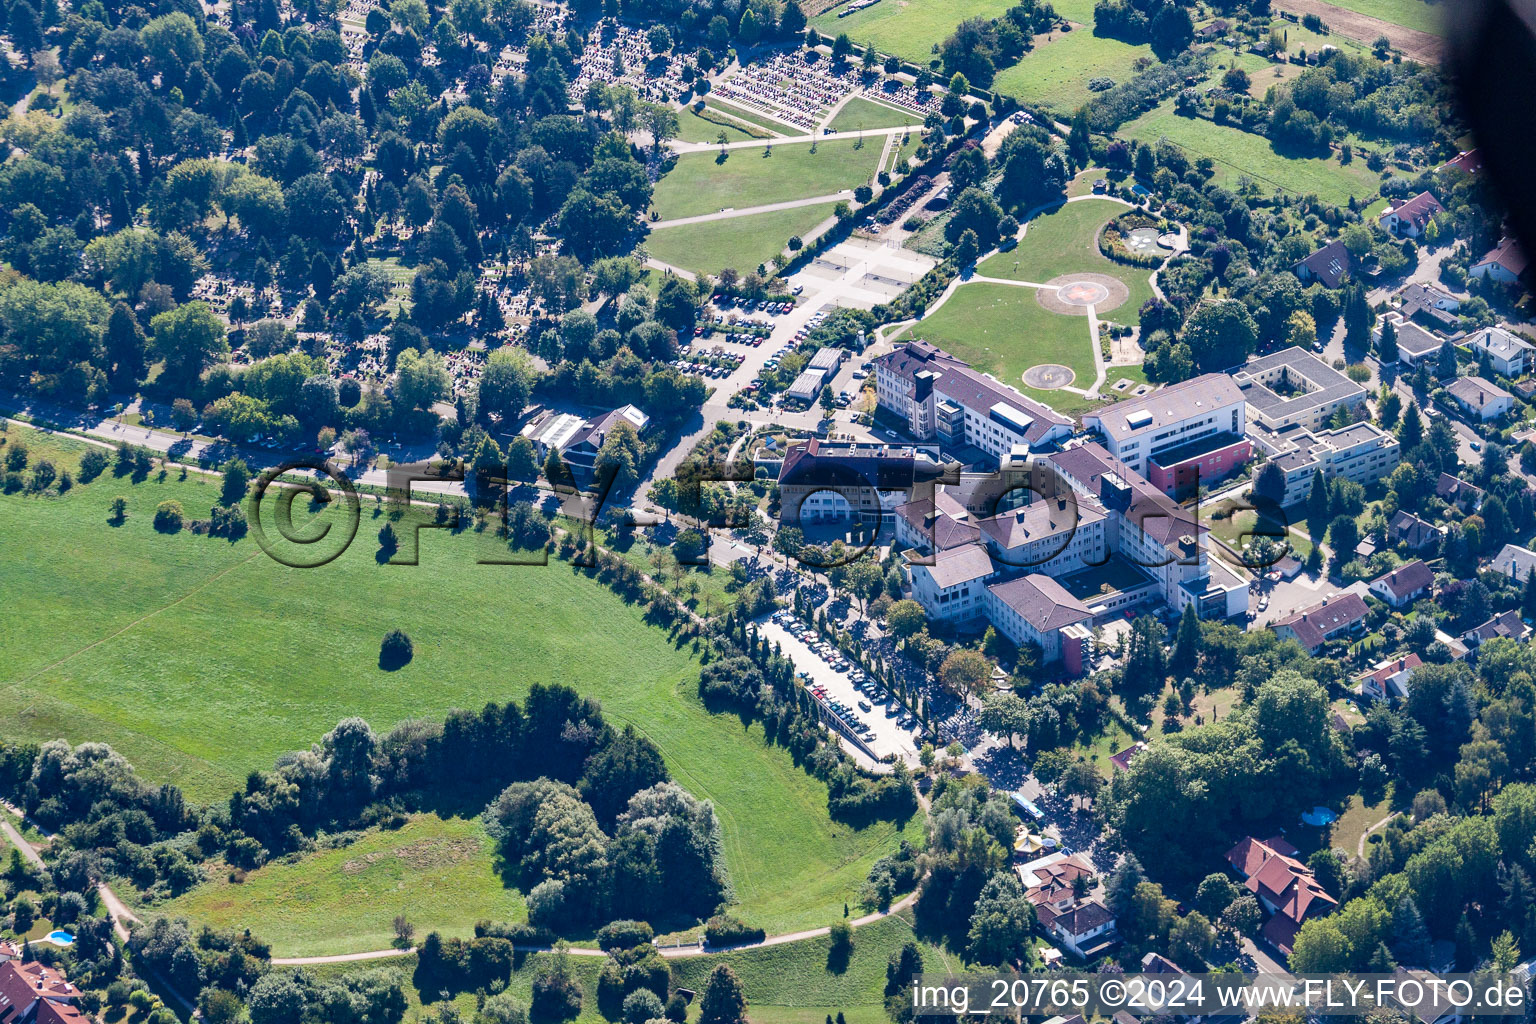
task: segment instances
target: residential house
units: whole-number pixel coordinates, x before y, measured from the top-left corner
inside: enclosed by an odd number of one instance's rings
[[[1474,650],[1486,641],[1500,638],[1523,641],[1532,633],[1531,627],[1524,622],[1516,610],[1507,610],[1461,635],[1462,641],[1470,650]]]
[[[1468,276],[1477,279],[1487,279],[1505,285],[1516,285],[1525,277],[1529,263],[1518,241],[1511,237],[1503,240],[1468,269]]]
[[[1514,407],[1514,397],[1502,388],[1475,376],[1463,376],[1455,378],[1446,388],[1447,392],[1464,413],[1480,422],[1488,422],[1504,416]]]
[[[1411,552],[1417,553],[1437,551],[1444,535],[1445,530],[1414,514],[1400,508],[1388,523],[1387,538],[1390,544],[1401,545]]]
[[[1480,173],[1482,169],[1482,158],[1479,150],[1475,148],[1467,151],[1462,151],[1442,165],[1442,169],[1447,168],[1454,168],[1474,176]]]
[[[1480,509],[1486,494],[1483,489],[1449,474],[1442,472],[1437,480],[1436,495],[1442,500],[1459,508],[1465,513],[1470,514]]]
[[[1443,212],[1443,208],[1436,198],[1428,192],[1423,192],[1399,204],[1379,216],[1378,221],[1385,230],[1400,237],[1419,238],[1430,220],[1439,213]]]
[[[1017,870],[1027,897],[1035,907],[1039,924],[1051,937],[1078,956],[1086,959],[1102,951],[1117,940],[1115,918],[1098,897],[1091,895],[1078,896],[1078,891],[1093,875],[1091,867],[1077,856],[1056,852],[1019,866]]]
[[[1394,327],[1399,362],[1415,368],[1422,359],[1436,359],[1447,339],[1407,319],[1399,312],[1387,312],[1372,330],[1373,342],[1379,342],[1384,322],[1390,321]]]
[[[1467,340],[1474,353],[1486,355],[1493,370],[1505,378],[1515,378],[1523,375],[1531,365],[1531,353],[1536,350],[1535,346],[1508,331],[1498,327],[1490,327],[1477,331]]]
[[[586,419],[574,414],[548,412],[526,424],[520,433],[532,441],[540,457],[546,457],[551,450],[558,451],[577,487],[586,487],[594,481],[596,457],[609,434],[622,422],[639,434],[649,425],[649,417],[634,405],[626,405],[597,417]]]
[[[1148,747],[1145,741],[1137,741],[1128,747],[1111,756],[1110,761],[1114,771],[1126,771],[1134,758]]]
[[[1147,952],[1141,960],[1141,972],[1147,974],[1164,975],[1178,977],[1184,977],[1187,973],[1173,961],[1164,955],[1154,952]],[[1181,1024],[1200,1024],[1205,1018],[1203,1014],[1191,1014],[1171,1010],[1166,1015],[1158,1014]]]
[[[1326,598],[1321,602],[1289,617],[1272,623],[1270,627],[1283,639],[1294,639],[1310,653],[1316,654],[1327,642],[1362,633],[1369,611],[1365,601],[1356,593],[1348,591]]]
[[[1396,295],[1397,311],[1405,320],[1422,320],[1434,329],[1455,332],[1459,322],[1457,315],[1460,305],[1459,299],[1433,285],[1425,284],[1409,284]]]
[[[1522,584],[1536,566],[1536,553],[1526,548],[1507,543],[1491,560],[1489,568],[1509,576],[1512,581]]]
[[[33,1024],[94,1024],[92,1018],[83,1013],[72,1004],[56,1002],[49,999],[44,999],[38,1003]],[[6,1024],[12,1024],[9,1020]]]
[[[1287,957],[1291,952],[1295,936],[1306,920],[1327,914],[1337,907],[1338,901],[1324,889],[1309,869],[1298,859],[1300,851],[1279,836],[1266,840],[1245,837],[1226,853],[1226,859],[1270,916],[1261,930],[1261,936]]]
[[[68,1017],[63,1007],[71,1008],[79,996],[79,990],[67,981],[60,972],[37,961],[26,963],[16,960],[0,962],[0,1021],[4,1024],[32,1024],[40,1019],[72,1022],[80,1020],[80,1016]],[[45,1004],[52,1004],[51,1008],[45,1008]]]
[[[1424,969],[1409,969],[1399,966],[1394,969],[1391,987],[1386,995],[1404,1014],[1412,1024],[1462,1024],[1467,1018],[1448,992],[1440,975]]]
[[[1293,271],[1302,284],[1319,283],[1328,288],[1339,288],[1346,280],[1351,270],[1352,256],[1342,241],[1335,240],[1293,265]]]
[[[1423,664],[1419,655],[1410,653],[1404,657],[1382,663],[1360,677],[1362,698],[1374,700],[1389,699],[1403,699],[1408,695],[1411,676]]]
[[[1369,592],[1399,611],[1428,593],[1433,586],[1434,574],[1423,560],[1415,560],[1377,578],[1369,583]]]

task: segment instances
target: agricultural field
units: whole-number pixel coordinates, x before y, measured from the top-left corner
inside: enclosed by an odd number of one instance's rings
[[[972,17],[998,17],[1010,4],[1005,0],[882,0],[847,17],[837,17],[842,5],[831,9],[811,20],[811,25],[827,35],[848,34],[856,43],[872,45],[881,53],[893,54],[924,67],[934,58],[934,48],[945,40],[959,22]]]
[[[1425,0],[1328,0],[1332,5],[1360,14],[1376,18],[1405,28],[1442,37],[1446,30],[1446,21],[1453,13],[1451,3],[1432,3]]]
[[[872,181],[882,152],[882,140],[843,140],[749,147],[727,151],[723,161],[716,151],[683,154],[656,186],[652,204],[662,221],[708,214],[727,208],[741,209],[837,193]]]
[[[699,273],[717,274],[722,268],[733,267],[744,273],[780,255],[792,235],[805,236],[832,214],[837,203],[828,202],[738,217],[652,229],[645,246],[651,256],[665,263]]]
[[[735,716],[709,714],[696,695],[697,670],[690,651],[677,649],[634,608],[565,563],[520,567],[476,564],[492,542],[472,532],[422,531],[418,566],[379,565],[374,506],[366,501],[356,543],[320,570],[287,569],[269,558],[249,535],[239,541],[157,532],[151,524],[157,503],[175,498],[194,516],[217,502],[218,478],[174,472],[136,482],[111,471],[52,499],[0,494],[0,534],[29,538],[0,550],[0,590],[8,595],[0,647],[12,653],[0,678],[6,708],[0,726],[8,737],[44,741],[58,737],[109,742],[151,780],[176,782],[195,801],[221,800],[252,771],[317,740],[341,718],[360,714],[382,732],[399,721],[522,696],[534,680],[562,681],[601,701],[610,722],[633,724],[659,746],[676,780],[716,806],[741,915],[773,932],[813,926],[830,919],[856,891],[873,860],[920,830],[919,822],[854,829],[829,820],[826,789]],[[74,472],[87,442],[12,426],[4,436]],[[393,673],[378,668],[379,640],[392,628],[404,629],[415,642],[415,660]],[[119,527],[107,523],[114,494],[127,499],[128,517]]]
[[[1012,386],[1020,387],[1023,372],[1036,364],[1055,363],[1070,367],[1075,373],[1074,387],[1091,387],[1095,374],[1091,338],[1086,317],[1057,314],[1039,305],[1034,288],[983,282],[963,285],[944,304],[912,328],[906,336],[933,343]]]
[[[923,118],[917,114],[860,96],[856,96],[849,99],[827,125],[831,128],[841,132],[908,126],[922,127]]]
[[[1099,229],[1113,217],[1126,212],[1127,206],[1109,199],[1092,199],[1067,203],[1028,222],[1025,236],[1013,250],[995,254],[978,264],[977,273],[982,276],[1043,283],[1069,272],[1090,272],[1114,277],[1126,285],[1129,295],[1125,303],[1111,310],[1099,310],[1100,318],[1128,324],[1138,323],[1140,307],[1152,296],[1148,269],[1128,266],[1111,261],[1098,251],[1096,239]]]
[[[1364,199],[1376,194],[1380,178],[1359,160],[1343,166],[1336,156],[1295,158],[1276,153],[1269,140],[1234,127],[1214,124],[1208,120],[1187,118],[1176,114],[1170,100],[1122,127],[1120,136],[1155,145],[1163,137],[1184,149],[1192,158],[1209,157],[1215,162],[1217,183],[1234,188],[1241,177],[1249,177],[1267,192],[1279,191],[1294,195],[1315,194],[1325,202],[1342,206],[1352,197]]]
[[[476,920],[516,922],[527,918],[520,892],[504,886],[494,864],[494,845],[478,819],[445,819],[422,813],[395,830],[371,829],[351,844],[323,850],[294,861],[277,861],[247,874],[238,884],[220,876],[174,900],[153,908],[153,913],[183,917],[218,928],[250,928],[282,956],[306,956],[389,948],[395,939],[392,922],[401,913],[416,927],[418,937],[435,930],[447,937],[471,938]]]
[[[1128,44],[1116,39],[1092,35],[1090,14],[1088,23],[1063,34],[1057,34],[1049,41],[1039,40],[1034,48],[1017,63],[998,72],[991,88],[999,94],[1012,96],[1023,103],[1045,107],[1065,117],[1092,98],[1088,83],[1094,78],[1107,77],[1121,84],[1135,75],[1134,62],[1141,57],[1153,57],[1149,46]]]

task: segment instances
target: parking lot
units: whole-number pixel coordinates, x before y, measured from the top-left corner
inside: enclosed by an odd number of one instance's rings
[[[832,653],[826,657],[811,646],[825,643],[806,626],[787,612],[781,612],[758,622],[758,628],[792,660],[798,673],[804,673],[802,679],[822,703],[830,707],[841,705],[857,727],[864,729],[865,743],[878,757],[895,754],[915,764],[917,749],[912,730],[902,725],[898,718],[908,713],[877,684],[871,683],[861,692],[849,671],[836,669],[828,658],[838,654],[834,648],[823,647]]]

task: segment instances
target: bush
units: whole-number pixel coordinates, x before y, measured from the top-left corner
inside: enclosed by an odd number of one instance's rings
[[[705,924],[704,935],[706,944],[712,946],[725,946],[749,944],[763,941],[766,934],[762,928],[750,926],[730,914],[719,914],[712,917]]]
[[[617,949],[629,949],[650,942],[655,934],[651,924],[643,921],[620,920],[609,923],[598,930],[597,937],[599,947],[606,952]]]
[[[387,671],[397,669],[409,663],[413,657],[413,645],[409,636],[401,630],[393,629],[382,640],[378,664]]]
[[[84,453],[80,463],[79,478],[82,483],[88,483],[107,469],[109,461],[107,454],[99,449],[93,448]]]
[[[180,503],[174,500],[166,500],[158,504],[153,522],[156,529],[166,533],[173,533],[180,530],[184,521],[183,509]]]
[[[664,1010],[663,1003],[656,993],[645,987],[631,993],[624,998],[622,1006],[622,1018],[625,1024],[644,1024],[648,1021],[662,1017]]]

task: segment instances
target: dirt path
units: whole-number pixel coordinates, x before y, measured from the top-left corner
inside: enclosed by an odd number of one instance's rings
[[[1298,15],[1316,14],[1334,32],[1370,46],[1378,37],[1386,36],[1395,48],[1402,51],[1405,57],[1425,64],[1440,64],[1445,58],[1446,40],[1426,32],[1405,28],[1375,17],[1359,13],[1319,0],[1275,0],[1274,7]]]

